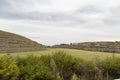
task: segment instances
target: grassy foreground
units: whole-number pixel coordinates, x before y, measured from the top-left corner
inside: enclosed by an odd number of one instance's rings
[[[108,58],[113,57],[113,53],[98,52],[87,51],[79,50],[71,49],[67,49],[55,48],[53,49],[49,49],[41,51],[33,52],[21,52],[17,53],[5,54],[0,54],[1,55],[5,55],[18,56],[24,57],[28,55],[32,55],[31,54],[38,56],[45,55],[52,55],[56,52],[61,51],[67,52],[66,53],[73,56],[74,57],[82,58],[88,60],[104,59]],[[116,53],[115,52],[115,57],[120,57],[120,54]]]
[[[48,49],[43,51],[37,52],[30,52],[5,54],[1,54],[0,59],[0,79],[3,80],[112,80],[118,78],[120,78],[120,59],[119,54],[115,54],[115,56],[113,59],[113,55],[114,54],[110,53],[92,52],[79,50],[67,49]]]

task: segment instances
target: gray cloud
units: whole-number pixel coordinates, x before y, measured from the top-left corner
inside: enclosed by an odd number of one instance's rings
[[[76,16],[68,14],[64,13],[66,14],[62,13],[48,13],[36,12],[22,13],[8,13],[10,12],[6,13],[8,12],[4,13],[6,12],[1,12],[0,14],[0,18],[7,19],[23,20],[36,20],[38,22],[42,23],[42,22],[46,24],[56,24],[71,25],[75,25],[76,23],[76,25],[85,23],[84,19],[75,17]]]
[[[94,5],[86,5],[84,6],[79,8],[76,12],[84,14],[93,14],[102,13],[102,10],[98,7],[97,7]]]
[[[17,10],[22,8],[21,7],[27,5],[27,4],[31,4],[31,6],[33,5],[34,1],[32,0],[28,0],[14,1],[16,2],[11,1],[11,2],[8,0],[1,0],[1,5],[0,12],[1,10],[0,17],[0,18],[4,19],[8,19],[23,20],[36,20],[37,23],[44,24],[66,25],[70,26],[87,24],[88,22],[88,25],[91,21],[96,22],[97,19],[97,22],[102,22],[100,21],[106,22],[104,23],[108,25],[111,24],[119,24],[119,17],[118,19],[119,14],[116,14],[119,12],[117,12],[119,8],[117,10],[115,9],[107,11],[105,11],[106,9],[104,10],[103,8],[96,5],[85,5],[81,7],[77,8],[71,12],[65,12],[67,13],[59,12],[49,12],[37,11],[39,12],[32,11],[24,12],[20,10],[20,11]],[[50,3],[50,0],[36,0],[37,3],[39,3],[39,5],[47,3]],[[105,14],[108,12],[112,13],[108,15]],[[20,7],[17,8],[16,4]],[[99,23],[95,23],[93,24],[97,24]],[[108,8],[109,10],[109,7]]]
[[[113,27],[120,25],[120,6],[115,6],[117,7],[110,8],[109,13],[104,20],[105,24],[108,24],[110,26],[115,26]]]
[[[0,29],[8,31],[27,36],[28,37],[41,43],[48,44],[67,43],[71,42],[90,41],[96,41],[103,40],[101,41],[108,40],[120,40],[119,30],[120,30],[119,25],[120,27],[120,1],[118,0],[92,0],[90,2],[87,0],[82,1],[78,0],[62,0],[56,1],[58,0],[1,0],[0,5]]]

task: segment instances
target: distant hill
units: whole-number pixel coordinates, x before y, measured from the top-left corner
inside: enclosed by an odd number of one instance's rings
[[[91,42],[77,43],[65,44],[55,45],[51,47],[56,48],[65,48],[76,49],[83,50],[92,51],[105,52],[110,52],[114,53],[112,52],[119,53],[120,53],[120,42],[116,41],[117,42]]]
[[[45,45],[44,47],[43,45],[29,39],[25,37],[15,34],[3,31],[0,30],[0,53],[4,53],[17,52],[21,52],[32,51],[36,51],[45,49]]]

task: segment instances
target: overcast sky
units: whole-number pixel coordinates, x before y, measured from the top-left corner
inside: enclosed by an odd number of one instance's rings
[[[27,37],[40,43],[47,45],[51,45],[63,43],[79,42],[94,41],[119,41],[120,39],[120,0],[0,0],[0,29],[2,30],[11,32],[19,34]]]

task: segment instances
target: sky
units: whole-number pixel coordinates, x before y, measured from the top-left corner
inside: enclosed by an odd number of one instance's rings
[[[120,0],[0,0],[0,30],[2,30],[22,35],[35,41],[36,41],[45,45],[53,45],[63,43],[73,43],[95,41],[120,41],[120,33],[119,35],[120,29]]]

